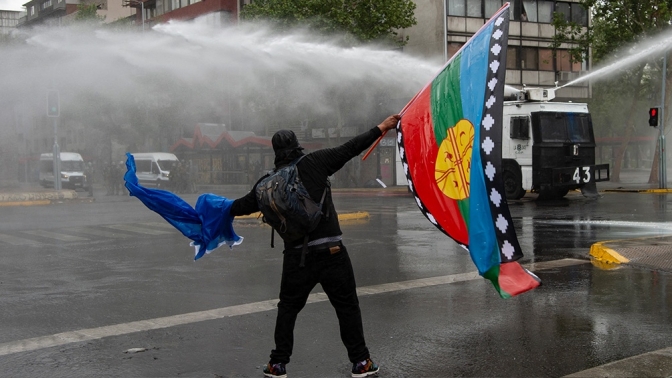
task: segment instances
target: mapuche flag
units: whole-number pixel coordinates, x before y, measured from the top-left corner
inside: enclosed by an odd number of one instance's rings
[[[503,186],[501,166],[502,119],[509,18],[509,4],[507,3],[451,58],[434,79],[421,90],[401,112],[402,117],[397,129],[398,144],[409,186],[420,209],[430,222],[467,249],[481,276],[490,280],[504,299],[540,286],[540,280],[516,261],[523,256],[513,225]]]

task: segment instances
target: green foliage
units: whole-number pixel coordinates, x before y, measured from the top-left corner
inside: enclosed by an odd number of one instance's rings
[[[574,22],[567,21],[561,13],[554,13],[552,22],[556,31],[551,44],[551,48],[555,50],[561,47],[561,45],[567,43],[569,48],[567,49],[570,55],[571,62],[584,62],[587,58],[586,54],[592,42],[592,37],[591,28],[587,28]]]
[[[75,16],[75,20],[79,22],[89,22],[98,23],[104,21],[105,17],[97,14],[98,5],[94,3],[83,3],[77,5],[77,12]]]
[[[407,28],[418,23],[414,17],[415,5],[411,0],[258,0],[245,6],[241,13],[241,17],[246,20],[263,20],[270,21],[280,28],[285,29],[300,26],[307,26],[326,34],[345,32],[349,35],[352,43],[372,41],[388,40],[401,47],[407,42],[398,38],[397,29]]]

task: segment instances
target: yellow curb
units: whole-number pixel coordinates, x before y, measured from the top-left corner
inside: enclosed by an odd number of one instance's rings
[[[339,214],[338,217],[339,221],[344,221],[357,220],[368,219],[370,216],[368,212],[356,212],[352,213]],[[240,216],[236,216],[235,219],[257,219],[261,220],[261,212],[257,212],[249,215]]]
[[[630,260],[621,255],[617,252],[612,249],[605,246],[604,243],[608,243],[609,241],[599,242],[592,245],[590,251],[591,261],[594,261],[593,265],[597,266],[598,268],[605,269],[613,269],[616,265],[628,263]]]
[[[42,205],[46,205],[51,204],[51,200],[37,200],[35,201],[26,201],[4,202],[0,202],[0,207],[7,206],[27,206]]]
[[[370,217],[368,212],[354,212],[356,213],[351,213],[341,214],[340,213],[338,217],[339,221],[343,221],[358,220],[367,219]]]
[[[256,212],[248,215],[239,216],[236,216],[235,219],[254,219],[259,218],[260,221],[261,219],[261,214],[260,212]]]
[[[605,189],[604,192],[620,192],[641,193],[652,193],[657,194],[655,193],[661,194],[672,193],[672,189]]]

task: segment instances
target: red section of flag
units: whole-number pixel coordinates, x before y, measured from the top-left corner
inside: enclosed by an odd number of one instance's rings
[[[426,87],[417,95],[412,104],[406,108],[402,116],[401,125],[404,141],[405,152],[415,192],[431,215],[447,234],[459,243],[468,245],[468,232],[467,227],[456,200],[449,198],[441,191],[436,182],[435,175],[435,166],[440,142],[436,142],[431,112],[431,85]]]
[[[498,282],[501,290],[513,296],[517,295],[535,288],[539,286],[542,282],[534,274],[525,269],[517,262],[509,262],[507,263],[501,263],[500,268]]]

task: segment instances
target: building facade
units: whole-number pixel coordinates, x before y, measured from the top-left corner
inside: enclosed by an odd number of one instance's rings
[[[574,46],[565,43],[554,49],[551,45],[556,31],[552,23],[555,13],[584,27],[588,26],[590,21],[589,12],[579,4],[578,0],[555,1],[543,0],[510,0],[510,25],[507,55],[507,66],[506,83],[519,89],[524,85],[531,87],[555,87],[570,83],[588,71],[590,67],[589,51],[585,52],[584,62],[572,62],[568,49]],[[402,32],[409,37],[409,43],[404,48],[405,52],[430,59],[444,62],[456,53],[472,35],[480,29],[484,24],[506,1],[500,0],[415,0],[417,25]],[[562,88],[556,93],[559,99],[575,100],[588,98],[591,94],[587,81]]]
[[[26,11],[26,15],[19,20],[19,27],[31,27],[40,25],[49,26],[55,26],[62,25],[72,22],[78,10],[79,4],[96,4],[98,16],[102,17],[104,23],[109,23],[134,16],[136,12],[135,9],[128,7],[125,0],[32,0],[24,4]]]
[[[17,28],[18,23],[20,18],[25,14],[25,12],[19,11],[4,10],[0,10],[0,35],[7,35]]]

